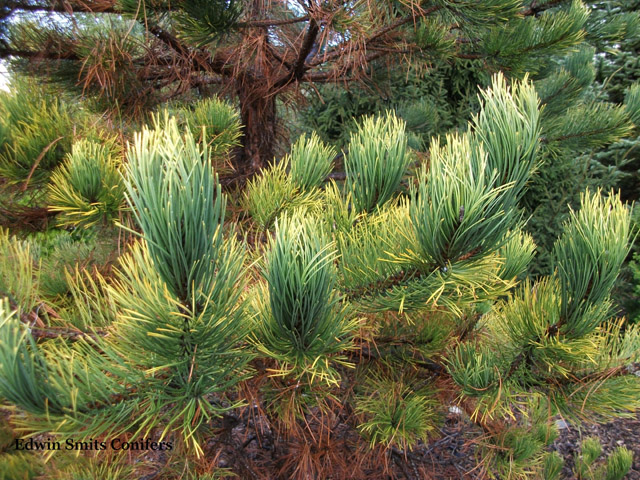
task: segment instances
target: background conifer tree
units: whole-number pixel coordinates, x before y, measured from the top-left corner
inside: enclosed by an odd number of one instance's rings
[[[422,71],[435,60],[478,59],[489,69],[506,69],[515,75],[538,71],[545,65],[542,59],[581,43],[589,11],[579,2],[497,0],[479,3],[451,1],[392,3],[382,1],[353,4],[341,1],[298,3],[253,1],[247,2],[168,2],[108,1],[73,2],[13,0],[4,3],[0,26],[0,58],[11,59],[13,67],[76,84],[84,94],[93,94],[133,111],[192,92],[205,97],[218,86],[238,101],[244,130],[243,149],[236,158],[237,170],[248,173],[269,163],[274,153],[278,114],[276,99],[295,100],[302,84],[352,83],[380,69],[398,69],[400,63]]]

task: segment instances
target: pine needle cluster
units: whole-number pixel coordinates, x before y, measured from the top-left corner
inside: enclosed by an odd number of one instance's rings
[[[88,227],[106,221],[112,221],[116,218],[124,202],[124,186],[117,160],[117,154],[115,145],[108,143],[100,144],[96,142],[86,140],[82,140],[73,144],[71,152],[65,161],[51,176],[49,186],[49,204],[52,210],[62,212],[59,221],[61,225]]]

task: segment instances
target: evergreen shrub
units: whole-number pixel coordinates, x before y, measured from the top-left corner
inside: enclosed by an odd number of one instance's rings
[[[126,151],[125,188],[140,239],[129,247],[112,279],[76,277],[71,287],[81,331],[42,340],[43,326],[29,323],[38,304],[38,268],[33,264],[28,245],[2,233],[0,245],[10,265],[0,269],[3,300],[0,304],[0,396],[21,413],[12,420],[27,432],[48,432],[75,440],[122,435],[156,436],[202,458],[215,425],[229,432],[244,413],[269,424],[271,440],[286,442],[299,457],[286,456],[281,472],[302,478],[327,476],[340,461],[332,449],[338,430],[363,441],[356,455],[378,454],[385,474],[390,472],[389,458],[406,456],[435,436],[450,407],[462,412],[484,432],[475,442],[481,472],[492,478],[520,478],[557,475],[561,467],[558,457],[545,449],[557,434],[555,415],[576,423],[636,415],[640,402],[640,379],[624,367],[640,359],[640,327],[613,318],[611,290],[631,246],[630,210],[617,194],[588,189],[580,198],[551,249],[549,275],[521,281],[535,250],[532,238],[523,232],[526,220],[519,205],[539,164],[541,125],[540,101],[529,79],[508,83],[501,74],[479,95],[480,110],[466,129],[431,143],[428,160],[411,176],[403,124],[391,114],[365,120],[347,155],[347,179],[344,185],[318,183],[328,168],[328,150],[320,146],[294,169],[282,161],[251,181],[244,196],[251,215],[266,235],[254,239],[254,256],[246,255],[240,226],[226,223],[226,198],[212,168],[209,144],[181,131],[175,118],[138,132]],[[629,454],[621,451],[613,455],[605,474],[617,479],[629,467]]]

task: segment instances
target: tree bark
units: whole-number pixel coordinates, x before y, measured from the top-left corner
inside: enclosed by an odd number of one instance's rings
[[[241,141],[243,147],[236,152],[234,166],[239,174],[249,176],[258,171],[272,160],[274,153],[277,120],[276,111],[276,94],[265,93],[263,89],[253,88],[245,83],[238,88],[241,118],[243,126],[243,137]]]

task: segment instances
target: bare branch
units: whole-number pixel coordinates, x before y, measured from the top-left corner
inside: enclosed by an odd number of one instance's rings
[[[25,192],[28,186],[30,180],[33,174],[40,163],[48,151],[57,143],[65,137],[60,136],[48,144],[41,152],[34,162],[32,167],[21,189],[22,192]]]
[[[34,338],[45,338],[49,339],[58,338],[62,338],[75,341],[84,338],[89,338],[94,339],[105,336],[107,332],[97,331],[94,333],[89,333],[77,330],[66,328],[57,328],[53,327],[43,328],[34,328],[29,329]]]
[[[310,53],[319,32],[319,25],[313,20],[309,23],[307,32],[303,40],[301,48],[293,70],[294,77],[298,79],[303,76],[306,59],[309,54]]]
[[[179,55],[186,59],[191,59],[191,66],[197,71],[211,72],[219,74],[231,74],[233,70],[233,66],[229,64],[229,59],[220,54],[213,58],[206,51],[201,49],[197,50],[193,50],[183,43],[176,37],[166,30],[156,25],[150,25],[147,30],[167,45]]]
[[[484,57],[480,54],[468,53],[458,53],[454,55],[458,58],[465,59],[480,59]]]
[[[274,83],[274,88],[276,89],[284,87],[294,81],[302,79],[306,70],[308,69],[305,62],[317,38],[319,31],[320,31],[319,26],[315,20],[310,21],[297,58],[290,72],[286,74]]]
[[[352,40],[347,41],[336,46],[315,61],[309,63],[311,67],[314,67],[329,62],[343,55],[346,48],[351,44],[356,43]],[[414,20],[414,16],[406,16],[387,26],[377,31],[364,41],[365,45],[370,44],[373,40],[377,39],[393,30]],[[360,47],[359,43],[354,45],[354,50],[358,50]]]
[[[292,64],[284,59],[275,49],[272,45],[268,44],[266,45],[267,51],[268,53],[282,65],[283,65],[290,69],[292,68]]]
[[[407,15],[386,26],[379,29],[370,36],[364,40],[364,45],[368,46],[385,35],[411,22],[415,22],[417,20],[417,16],[413,15]],[[344,51],[348,44],[353,43],[351,40],[336,46],[316,61],[309,64],[312,66],[316,66],[330,61],[343,55]],[[439,6],[435,6],[427,9],[421,13],[422,18],[429,15],[444,7]],[[360,48],[360,44],[355,44],[354,49],[356,50]]]
[[[355,66],[351,66],[344,71],[339,72],[334,69],[322,72],[305,75],[302,80],[305,81],[319,83],[330,82],[334,82],[346,80],[345,76],[348,76]],[[396,52],[389,50],[381,50],[366,56],[363,64],[367,64],[375,60]],[[348,79],[353,80],[354,78]]]

